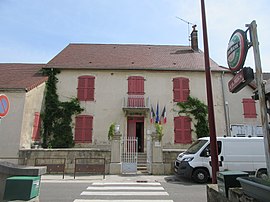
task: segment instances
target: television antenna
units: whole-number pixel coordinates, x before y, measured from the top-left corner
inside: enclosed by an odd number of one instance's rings
[[[176,18],[181,20],[182,21],[187,24],[188,30],[188,34],[187,32],[188,38],[189,44],[191,40],[190,31],[190,25],[194,25],[194,24],[181,18],[177,16],[176,17]]]

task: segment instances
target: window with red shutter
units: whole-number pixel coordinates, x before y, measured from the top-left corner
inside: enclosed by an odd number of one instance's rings
[[[93,76],[80,76],[79,78],[78,76],[78,81],[77,96],[80,101],[93,101],[94,99],[95,81],[95,77]]]
[[[78,143],[90,143],[92,142],[92,138],[93,122],[93,116],[87,115],[80,115],[75,118],[75,142]]]
[[[192,142],[191,131],[191,119],[189,117],[185,116],[180,116],[178,117],[174,117],[174,142],[177,143],[186,144],[190,144]]]
[[[128,79],[128,107],[144,107],[144,78],[140,76],[130,76]]]
[[[244,119],[245,118],[257,118],[256,107],[255,102],[256,101],[251,98],[243,98],[242,102],[243,104]]]
[[[190,93],[189,84],[189,79],[187,78],[182,77],[178,77],[173,79],[173,101],[176,102],[186,102]]]
[[[40,114],[39,112],[35,112],[35,114],[33,126],[32,141],[40,141],[41,137],[40,139],[40,124],[41,126]]]
[[[144,77],[138,76],[130,76],[128,79],[128,94],[131,95],[144,95]]]

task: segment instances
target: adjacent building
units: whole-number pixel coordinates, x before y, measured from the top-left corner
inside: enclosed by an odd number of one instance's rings
[[[0,144],[1,152],[0,157],[16,157],[20,148],[31,148],[35,141],[40,141],[40,136],[39,132],[40,126],[40,114],[43,102],[46,78],[39,71],[45,66],[42,64],[0,64],[0,93],[5,95],[9,98],[10,106],[9,111],[7,115],[0,120]]]

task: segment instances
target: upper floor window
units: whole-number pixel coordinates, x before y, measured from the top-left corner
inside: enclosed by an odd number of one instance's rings
[[[244,118],[257,118],[256,108],[255,104],[255,100],[254,100],[251,98],[243,98],[243,101],[242,99],[243,106]]]
[[[77,96],[80,102],[81,101],[94,101],[94,97],[95,83],[95,77],[93,76],[80,76],[79,78],[78,76],[78,81]]]
[[[128,79],[128,94],[131,95],[144,95],[144,78],[141,76],[130,76]]]
[[[182,77],[178,77],[173,79],[173,101],[176,102],[183,102],[187,101],[188,97],[190,93],[189,86],[189,79],[187,78]]]

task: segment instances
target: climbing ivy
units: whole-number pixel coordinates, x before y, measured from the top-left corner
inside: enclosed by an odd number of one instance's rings
[[[180,109],[178,113],[179,115],[184,114],[185,114],[191,118],[194,118],[196,121],[196,123],[194,123],[195,131],[196,135],[197,133],[197,138],[208,136],[209,136],[209,130],[207,116],[208,113],[207,106],[197,98],[196,98],[189,96],[187,101],[185,102],[178,102],[177,105],[178,107],[179,105]]]
[[[72,120],[72,116],[78,114],[84,110],[79,106],[79,102],[77,98],[73,98],[67,102],[61,102],[58,97],[56,83],[57,85],[58,80],[56,76],[61,71],[54,69],[44,69],[42,73],[48,76],[48,80],[46,84],[45,105],[43,113],[41,114],[42,120],[42,144],[43,148],[69,148],[74,146],[73,134],[71,124]]]

